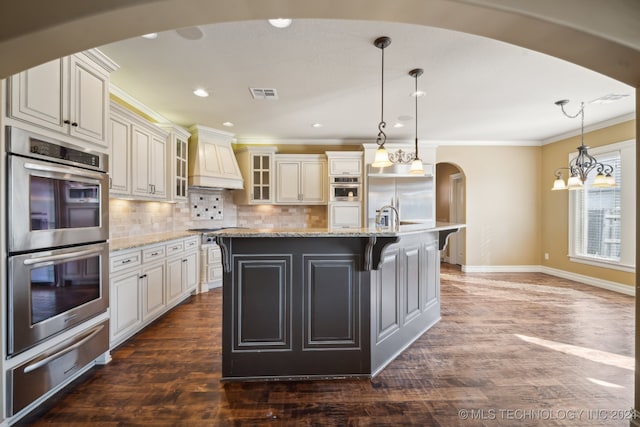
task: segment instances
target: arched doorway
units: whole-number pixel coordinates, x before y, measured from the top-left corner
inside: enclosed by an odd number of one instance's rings
[[[466,183],[464,173],[460,167],[451,163],[444,162],[436,164],[436,220],[440,222],[461,223],[465,223],[466,217]],[[465,232],[464,229],[449,236],[448,244],[441,254],[441,260],[449,264],[461,266],[465,264]]]

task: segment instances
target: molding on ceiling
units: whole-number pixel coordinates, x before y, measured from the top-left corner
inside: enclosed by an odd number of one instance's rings
[[[139,101],[118,87],[111,83],[109,89],[111,94],[117,97],[128,104],[142,112],[149,117],[153,119],[160,124],[173,124],[173,123],[157,112],[143,103]]]

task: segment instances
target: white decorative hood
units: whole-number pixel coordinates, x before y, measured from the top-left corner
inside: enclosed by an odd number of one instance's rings
[[[192,133],[189,142],[189,159],[188,182],[190,186],[232,189],[243,189],[243,179],[231,145],[234,135],[223,131],[199,125],[194,125],[188,130]]]

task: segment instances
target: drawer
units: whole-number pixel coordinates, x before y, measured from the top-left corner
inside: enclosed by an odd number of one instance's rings
[[[200,242],[200,237],[196,237],[192,238],[189,238],[184,240],[184,250],[187,251],[199,248]]]
[[[142,256],[140,251],[138,250],[110,256],[110,271],[114,272],[141,265],[142,261]]]
[[[174,254],[181,253],[184,251],[184,242],[182,241],[175,241],[166,245],[166,252],[167,256],[170,256]]]
[[[145,249],[143,249],[142,253],[142,257],[144,262],[149,262],[161,259],[165,257],[165,246],[155,246]]]
[[[103,353],[109,349],[109,325],[106,321],[61,343],[49,352],[44,353],[12,369],[7,372],[7,386],[9,391],[7,412],[10,417],[52,389],[66,381]]]

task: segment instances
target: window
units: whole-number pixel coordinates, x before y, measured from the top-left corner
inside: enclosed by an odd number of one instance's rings
[[[612,165],[617,186],[613,188],[592,188],[595,172],[590,173],[583,189],[569,191],[569,240],[570,260],[577,262],[634,272],[635,268],[635,141],[627,141],[588,150],[600,162]]]

